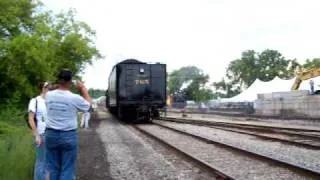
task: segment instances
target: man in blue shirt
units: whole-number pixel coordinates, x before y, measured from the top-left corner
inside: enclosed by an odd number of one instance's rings
[[[45,135],[46,145],[46,153],[47,169],[50,180],[70,180],[75,179],[75,175],[77,154],[77,149],[78,137],[76,129],[77,129],[77,115],[78,111],[85,112],[89,111],[91,99],[85,86],[79,81],[76,82],[76,86],[82,96],[75,94],[70,91],[72,84],[72,72],[68,70],[63,70],[58,74],[59,85],[58,89],[48,92],[46,96],[47,114],[48,118],[47,118]]]

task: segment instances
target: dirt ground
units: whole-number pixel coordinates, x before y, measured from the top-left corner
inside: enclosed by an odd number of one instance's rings
[[[101,121],[101,119],[93,117],[90,122],[90,127],[88,130],[84,129],[79,129],[79,144],[78,155],[77,176],[77,180],[108,180],[113,179],[108,175],[110,175],[109,170],[109,166],[106,153],[102,143],[95,129],[98,128]]]

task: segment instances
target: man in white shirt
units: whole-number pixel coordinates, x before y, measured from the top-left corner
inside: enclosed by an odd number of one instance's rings
[[[29,124],[33,132],[35,140],[35,144],[36,158],[34,172],[34,180],[43,180],[45,177],[45,147],[44,134],[46,126],[47,114],[45,100],[45,96],[48,91],[48,85],[50,85],[46,82],[40,84],[39,87],[41,91],[40,95],[36,97],[31,99],[29,103],[28,110],[29,113],[28,118]]]
[[[48,175],[50,180],[71,180],[75,178],[76,162],[77,156],[78,136],[76,131],[78,124],[77,117],[78,111],[85,112],[89,111],[91,99],[85,86],[79,81],[76,82],[76,86],[82,96],[75,94],[70,91],[72,84],[72,72],[68,70],[63,70],[58,74],[59,88],[53,91],[48,92],[46,98],[48,117],[45,136],[46,142],[46,159]]]

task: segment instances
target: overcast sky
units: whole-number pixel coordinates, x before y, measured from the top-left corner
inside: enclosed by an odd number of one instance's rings
[[[150,62],[161,62],[166,63],[169,72],[183,66],[194,65],[202,69],[211,76],[211,81],[218,81],[225,75],[225,71],[229,62],[240,57],[242,51],[252,49],[260,52],[268,48],[280,51],[285,57],[296,58],[301,62],[308,58],[320,57],[320,27],[319,14],[320,1],[315,0],[207,0],[41,0],[47,8],[56,12],[74,7],[77,12],[77,19],[88,23],[97,33],[96,46],[106,58],[95,62],[92,66],[88,66],[84,75],[85,84],[89,87],[106,89],[108,76],[113,65],[118,62],[127,58],[135,58],[139,60]]]

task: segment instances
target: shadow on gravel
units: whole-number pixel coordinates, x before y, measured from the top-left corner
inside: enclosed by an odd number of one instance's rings
[[[110,180],[109,165],[107,159],[107,155],[103,143],[100,139],[96,131],[102,119],[92,118],[90,122],[90,129],[85,129],[79,128],[79,140],[77,170],[77,180]]]

